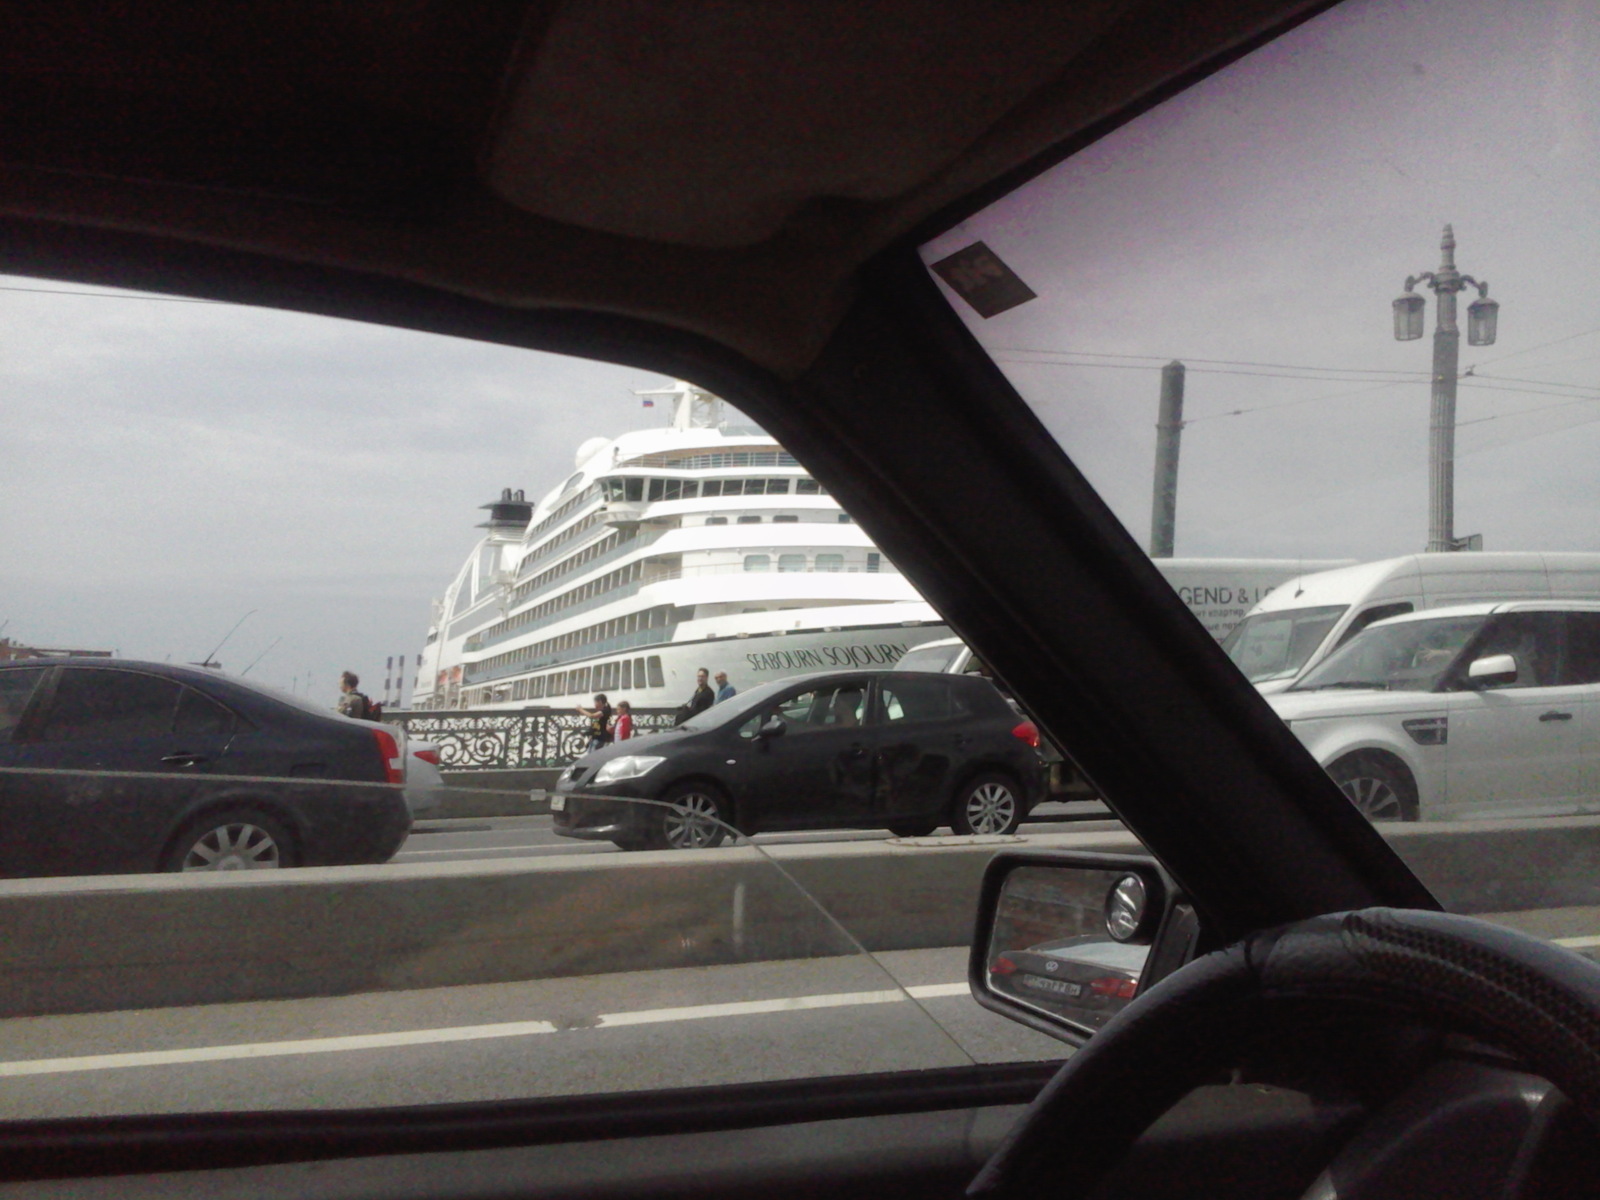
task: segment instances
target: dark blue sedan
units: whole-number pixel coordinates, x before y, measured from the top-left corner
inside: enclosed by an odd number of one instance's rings
[[[411,818],[404,796],[403,733],[375,723],[350,720],[296,698],[207,670],[92,657],[0,664],[0,877],[265,868],[386,862],[409,833]]]

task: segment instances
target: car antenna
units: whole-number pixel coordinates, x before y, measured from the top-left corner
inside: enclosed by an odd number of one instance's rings
[[[248,610],[235,624],[211,652],[205,656],[204,661],[189,664],[210,669],[220,669],[220,664],[215,661],[216,655],[236,631],[250,615],[254,615],[258,610]]]
[[[240,678],[244,677],[256,665],[283,639],[280,635],[245,668],[240,673]]]

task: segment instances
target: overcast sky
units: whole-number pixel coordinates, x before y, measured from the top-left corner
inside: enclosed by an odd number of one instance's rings
[[[1394,343],[1389,305],[1407,275],[1437,266],[1441,226],[1455,223],[1460,268],[1489,282],[1502,305],[1498,345],[1463,349],[1456,532],[1483,533],[1488,549],[1600,549],[1600,18],[1590,0],[1474,0],[1426,5],[1357,4],[1328,15],[1114,135],[928,248],[930,260],[981,237],[1021,274],[1040,299],[973,326],[1142,542],[1147,536],[1158,364],[1174,357],[1189,363],[1177,544],[1179,554],[1375,558],[1425,545],[1429,341]],[[343,322],[220,305],[43,293],[74,285],[0,278],[0,308],[5,426],[0,445],[0,637],[197,661],[253,609],[218,657],[235,672],[262,656],[251,676],[332,699],[337,671],[350,666],[381,694],[384,657],[420,649],[429,611],[476,540],[480,506],[508,485],[540,495],[567,475],[578,443],[665,420],[630,393],[667,382],[651,374]]]
[[[381,695],[385,657],[406,655],[409,671],[425,635],[431,597],[440,596],[478,537],[483,505],[509,486],[537,495],[567,476],[581,440],[665,422],[664,408],[645,409],[631,391],[667,383],[661,375],[355,323],[214,304],[53,294],[35,289],[93,290],[39,280],[0,278],[0,303],[6,349],[0,369],[7,421],[0,447],[0,557],[6,563],[0,597],[1,636],[36,645],[118,650],[123,656],[198,662],[252,609],[217,658],[237,672],[262,655],[250,677],[334,699],[338,671],[355,669],[372,695]]]

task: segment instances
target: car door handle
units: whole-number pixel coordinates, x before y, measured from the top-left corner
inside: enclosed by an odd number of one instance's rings
[[[164,764],[186,766],[196,765],[207,761],[206,756],[198,754],[185,752],[180,752],[161,757],[160,761]]]
[[[1572,720],[1572,713],[1554,710],[1543,713],[1538,718],[1540,722],[1567,721]]]

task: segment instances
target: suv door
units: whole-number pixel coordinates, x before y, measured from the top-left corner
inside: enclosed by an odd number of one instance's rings
[[[219,722],[206,716],[220,706],[171,679],[141,672],[108,668],[62,667],[42,708],[13,745],[12,764],[38,772],[24,775],[6,792],[0,848],[0,868],[8,875],[52,875],[155,870],[164,837],[190,803],[199,782],[226,748],[228,734]]]
[[[1578,735],[1579,766],[1577,771],[1580,807],[1587,811],[1600,810],[1600,612],[1588,611],[1567,613],[1567,641],[1565,682],[1576,689],[1573,725]]]
[[[1557,612],[1513,612],[1496,616],[1457,662],[1448,711],[1447,804],[1451,816],[1532,816],[1576,812],[1585,786],[1581,781],[1583,727],[1579,715],[1592,688],[1565,683],[1565,614]],[[1465,673],[1473,660],[1509,653],[1517,660],[1519,675],[1513,684],[1472,688]]]

